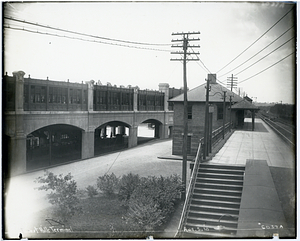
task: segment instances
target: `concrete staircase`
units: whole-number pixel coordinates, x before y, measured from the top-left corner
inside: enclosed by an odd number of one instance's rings
[[[244,166],[222,165],[207,164],[201,163],[199,168],[190,200],[181,235],[184,238],[208,238],[229,237],[233,237],[236,235],[243,184],[245,167]]]

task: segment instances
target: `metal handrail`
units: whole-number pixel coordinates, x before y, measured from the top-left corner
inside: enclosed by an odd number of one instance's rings
[[[222,126],[218,128],[212,132],[212,144],[215,144],[220,138],[221,140],[220,136],[223,132],[223,128]],[[230,130],[230,122],[228,122],[225,126],[225,131],[224,135],[228,130],[229,128]]]
[[[190,202],[190,198],[192,194],[192,190],[193,190],[196,179],[197,171],[201,162],[202,158],[202,154],[203,154],[202,150],[203,146],[203,139],[205,138],[201,138],[199,142],[199,144],[197,152],[195,159],[193,170],[191,176],[188,187],[186,197],[183,208],[179,224],[177,231],[174,237],[178,237],[177,236],[180,230],[182,230],[184,221],[187,214],[187,209]]]
[[[199,142],[198,150],[196,155],[193,169],[189,183],[183,208],[178,228],[174,238],[176,238],[181,230],[182,230],[185,218],[186,218],[187,212],[188,207],[191,201],[190,198],[192,194],[192,189],[193,191],[196,180],[196,177],[200,163],[203,158],[203,142],[204,138],[201,138]],[[223,127],[220,127],[212,132],[212,139],[219,135],[223,133]],[[225,133],[226,131],[226,130],[230,129],[230,122],[228,122],[225,126]],[[213,141],[213,145],[214,144],[221,138],[216,138],[218,139]]]

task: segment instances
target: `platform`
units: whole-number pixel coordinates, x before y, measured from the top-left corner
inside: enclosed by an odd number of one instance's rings
[[[251,119],[245,119],[245,123],[243,129],[235,131],[216,155],[212,159],[209,163],[225,164],[232,165],[245,165],[246,169],[244,181],[244,186],[240,212],[238,232],[238,237],[266,237],[278,233],[282,237],[292,237],[295,233],[295,152],[294,148],[285,142],[266,124],[260,119],[255,119],[255,130],[252,132],[252,126]],[[268,236],[265,231],[269,232]]]
[[[210,162],[212,163],[245,165],[247,159],[251,159],[266,160],[269,166],[291,168],[295,168],[295,152],[293,148],[286,143],[266,124],[260,119],[255,118],[255,129],[253,132],[250,127],[251,125],[251,118],[245,118],[245,124],[243,130],[236,130],[227,141],[217,154],[213,158]]]

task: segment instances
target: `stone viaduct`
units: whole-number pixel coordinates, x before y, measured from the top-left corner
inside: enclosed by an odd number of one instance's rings
[[[59,136],[60,141],[56,141],[57,137],[57,133],[63,133],[64,127],[73,128],[72,130],[79,132],[81,137],[79,141],[80,159],[85,159],[94,157],[95,153],[95,138],[97,130],[105,134],[107,125],[121,128],[121,135],[125,133],[123,129],[128,128],[128,148],[136,146],[138,137],[137,128],[142,123],[149,123],[154,126],[155,137],[164,139],[170,137],[172,131],[173,121],[173,111],[169,110],[169,106],[168,102],[170,90],[168,84],[159,84],[159,91],[142,91],[137,88],[125,88],[99,85],[91,81],[82,84],[45,80],[39,80],[28,78],[24,78],[25,73],[22,71],[13,72],[13,76],[4,76],[3,87],[3,147],[7,150],[7,154],[3,155],[3,164],[6,169],[8,177],[28,172],[28,157],[29,145],[32,145],[32,134],[40,130],[47,130],[44,128],[57,126],[61,129],[54,135],[46,138],[51,153],[51,143],[54,143],[52,149],[61,142],[63,135]],[[41,145],[41,136],[39,136],[40,140],[37,145]]]

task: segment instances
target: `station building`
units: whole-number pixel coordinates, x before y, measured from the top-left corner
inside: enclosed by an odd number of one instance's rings
[[[249,111],[252,115],[253,127],[254,130],[254,120],[255,112],[259,109],[251,103],[251,99],[248,97],[243,98],[221,85],[217,83],[215,74],[208,74],[209,87],[209,120],[212,131],[224,125],[224,117],[226,124],[232,123],[232,128],[242,128],[243,126],[245,114]],[[188,126],[187,149],[187,155],[196,155],[200,139],[204,136],[205,117],[206,97],[206,87],[207,83],[205,83],[187,92],[188,108]],[[174,107],[174,116],[172,152],[173,155],[182,155],[183,135],[183,131],[184,127],[183,122],[184,105],[183,100],[183,94],[180,95],[169,100]]]

